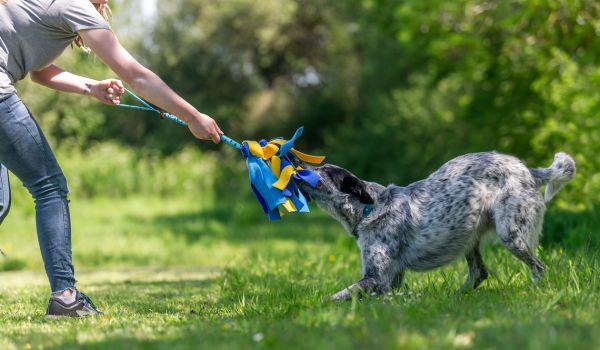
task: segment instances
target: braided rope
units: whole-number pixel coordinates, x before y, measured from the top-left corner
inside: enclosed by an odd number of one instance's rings
[[[155,107],[125,87],[125,91],[129,93],[133,97],[144,105],[142,106],[127,104],[120,104],[116,105],[117,107],[148,111],[156,113],[160,115],[161,119],[168,119],[179,124],[183,126],[188,126],[186,122],[174,115],[161,110]],[[221,135],[221,141],[231,146],[240,150],[242,149],[242,145],[236,141],[230,138],[225,135]]]

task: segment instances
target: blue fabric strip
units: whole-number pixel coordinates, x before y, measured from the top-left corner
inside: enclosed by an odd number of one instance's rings
[[[298,128],[293,137],[281,146],[279,151],[278,154],[279,156],[286,155],[294,146],[295,141],[301,136],[303,131],[303,127],[299,127],[301,128]]]

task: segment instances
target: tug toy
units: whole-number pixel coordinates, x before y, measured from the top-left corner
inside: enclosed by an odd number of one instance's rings
[[[297,159],[310,164],[321,164],[326,157],[309,155],[294,149],[294,143],[301,135],[304,127],[300,127],[289,141],[281,138],[276,138],[269,141],[264,140],[256,141],[245,141],[241,144],[222,134],[221,141],[240,150],[242,155],[246,160],[251,188],[263,210],[270,220],[278,220],[286,213],[309,212],[309,196],[299,189],[297,182],[302,180],[314,188],[320,179],[319,175],[312,171],[296,165]],[[168,119],[181,125],[188,126],[185,122],[176,116],[165,112],[153,106],[126,88],[125,90],[144,105],[142,106],[122,104],[115,105],[124,108],[129,108],[154,112],[160,115],[162,119]]]

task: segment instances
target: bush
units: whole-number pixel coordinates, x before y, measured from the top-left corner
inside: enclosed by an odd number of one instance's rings
[[[211,153],[205,153],[192,147],[188,147],[168,157],[163,157],[159,155],[142,153],[137,150],[114,143],[105,142],[96,144],[86,150],[61,148],[56,152],[56,156],[66,176],[71,195],[82,198],[97,197],[116,197],[137,194],[160,196],[190,195],[201,194],[204,200],[212,201],[213,186],[216,178],[217,166],[216,156]],[[25,195],[24,191],[13,191],[15,201],[23,201]],[[13,175],[11,181],[11,187],[15,190],[19,180]]]

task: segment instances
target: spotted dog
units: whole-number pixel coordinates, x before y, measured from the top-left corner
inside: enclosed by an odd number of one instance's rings
[[[533,281],[538,281],[546,267],[534,254],[541,234],[545,205],[575,174],[576,168],[572,157],[562,152],[555,155],[552,165],[547,168],[529,168],[520,160],[512,156],[491,152],[462,155],[449,161],[427,178],[404,187],[393,185],[386,186],[361,180],[343,168],[328,164],[314,169],[322,178],[315,188],[305,185],[300,186],[315,200],[315,203],[343,225],[350,235],[356,238],[362,257],[362,279],[332,296],[333,300],[347,300],[357,293],[384,293],[400,285],[406,270],[425,271],[445,265],[460,256],[465,256],[470,272],[461,290],[474,289],[489,276],[479,250],[480,240],[485,232],[493,228],[504,246],[531,269]],[[540,190],[541,185],[546,185],[545,197]]]

